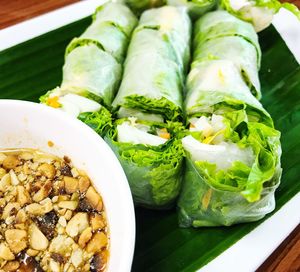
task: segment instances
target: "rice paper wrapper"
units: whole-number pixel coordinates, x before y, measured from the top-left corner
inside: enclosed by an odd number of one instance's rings
[[[113,56],[100,49],[97,44],[91,42],[83,43],[79,43],[71,52],[66,55],[65,62],[63,69],[63,78],[61,86],[61,90],[66,90],[70,93],[78,93],[80,91],[84,90],[93,94],[97,97],[100,102],[109,107],[110,106],[115,95],[116,90],[121,80],[122,68],[120,64],[115,60]]]
[[[200,62],[210,60],[225,60],[232,61],[236,66],[242,77],[250,89],[253,94],[257,99],[261,98],[260,85],[258,74],[260,64],[258,63],[257,54],[255,47],[250,43],[244,39],[240,37],[236,36],[230,36],[226,37],[222,37],[207,41],[203,43],[198,43],[195,49],[193,59],[194,59],[192,67],[196,67]]]
[[[216,7],[216,6],[218,2],[217,0],[206,0],[202,1],[194,0],[166,0],[167,5],[176,6],[183,6],[187,8],[190,16],[191,16],[191,18],[195,20],[199,18],[200,16]]]
[[[128,37],[130,37],[133,30],[137,23],[137,19],[135,15],[133,13],[127,6],[120,3],[115,3],[109,2],[105,4],[104,4],[96,9],[96,11],[93,16],[93,20],[98,22],[96,23],[107,22],[112,22]]]
[[[128,180],[135,204],[139,206],[156,209],[165,209],[170,208],[173,206],[181,188],[181,184],[183,169],[184,151],[180,140],[175,139],[171,140],[164,144],[159,146],[153,147],[140,144],[135,145],[127,143],[119,143],[115,140],[116,136],[116,132],[113,128],[106,136],[105,139],[112,149],[118,158],[123,168]]]
[[[121,85],[117,95],[113,103],[113,107],[117,108],[121,106],[127,108],[137,109],[143,112],[155,113],[163,115],[168,120],[176,119],[181,115],[182,107],[182,77],[177,65],[173,62],[163,57],[155,52],[144,53],[136,54],[132,57],[128,57],[125,63],[125,68]]]
[[[97,41],[103,48],[103,50],[110,54],[121,64],[124,60],[129,41],[129,39],[114,23],[110,22],[102,22],[97,20],[91,24],[80,37],[79,39],[85,39]]]
[[[234,63],[226,60],[208,60],[200,63],[192,69],[188,76],[187,83],[187,95],[185,101],[185,108],[187,115],[191,116],[198,113],[213,113],[220,105],[227,106],[238,109],[239,108],[248,108],[248,113],[257,116],[272,126],[273,122],[270,116],[260,103],[252,94]]]
[[[136,30],[137,32],[141,29],[148,28],[156,29],[164,38],[164,39],[168,39],[177,57],[179,64],[183,66],[186,70],[189,63],[190,55],[191,26],[191,22],[187,12],[184,8],[168,6],[165,6],[160,8],[148,10],[143,13],[140,19],[139,24]]]
[[[185,171],[183,185],[178,204],[179,225],[182,227],[201,227],[224,226],[229,226],[234,224],[250,222],[256,221],[262,218],[267,214],[273,211],[275,207],[275,202],[274,193],[279,184],[281,173],[281,169],[279,165],[277,167],[276,173],[273,178],[272,187],[267,187],[263,189],[260,200],[253,202],[249,202],[238,192],[223,191],[214,188],[207,183],[204,178],[200,175],[194,162],[189,157],[186,161],[186,169]]]
[[[241,20],[232,15],[226,11],[218,10],[206,14],[198,20],[195,24],[194,31],[195,35],[194,42],[194,47],[196,47],[198,43],[217,38],[227,36],[238,36],[243,38],[250,43],[253,44],[256,49],[258,62],[259,64],[261,61],[261,51],[259,43],[257,34],[255,30],[251,24]]]

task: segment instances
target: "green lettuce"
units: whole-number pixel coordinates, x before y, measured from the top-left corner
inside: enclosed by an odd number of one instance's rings
[[[275,0],[262,0],[248,1],[248,5],[242,6],[241,8],[237,8],[233,6],[230,0],[220,0],[220,7],[227,10],[229,12],[240,19],[252,23],[257,31],[261,31],[262,30],[270,25],[272,20],[272,16],[278,12],[281,8],[285,8],[291,12],[300,20],[300,12],[298,8],[294,5],[290,3],[281,3],[281,1]],[[251,12],[252,8],[259,9]],[[259,13],[258,10],[261,10]]]
[[[145,124],[149,124],[154,128],[167,128],[171,133],[172,138],[164,144],[157,146],[150,146],[139,144],[121,143],[117,141],[117,130],[114,128],[109,131],[105,139],[117,156],[124,170],[128,180],[135,203],[141,206],[157,209],[162,209],[171,207],[178,195],[181,187],[181,183],[183,166],[184,152],[180,139],[176,138],[175,135],[179,136],[183,130],[182,124],[169,122],[166,124],[148,122],[144,121]],[[121,119],[116,121],[115,125],[122,123],[125,119]]]
[[[237,111],[228,112],[223,115],[227,128],[224,133],[225,139],[237,144],[241,148],[251,147],[254,153],[255,159],[252,165],[248,166],[243,163],[238,161],[234,162],[230,168],[226,169],[217,169],[215,164],[204,161],[192,161],[188,153],[187,168],[184,179],[182,193],[178,202],[179,210],[179,221],[181,226],[192,226],[196,227],[203,226],[230,225],[245,222],[256,221],[275,208],[274,193],[279,184],[281,175],[280,158],[281,154],[280,139],[280,133],[272,127],[261,123],[249,121],[248,116],[245,110],[239,110]]]
[[[102,137],[104,137],[108,130],[112,128],[112,115],[106,108],[102,107],[99,111],[95,112],[84,112],[80,114],[77,118],[93,129],[94,131]]]

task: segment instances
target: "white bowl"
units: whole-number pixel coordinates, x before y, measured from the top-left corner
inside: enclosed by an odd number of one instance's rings
[[[135,238],[135,223],[134,208],[129,186],[125,175],[116,157],[106,143],[91,129],[81,122],[71,117],[64,113],[46,106],[30,102],[9,100],[0,100],[0,148],[35,148],[61,157],[65,155],[69,156],[76,167],[86,171],[103,198],[104,203],[106,210],[111,240],[110,243],[110,256],[107,271],[120,272],[130,271],[133,257]],[[49,147],[48,140],[54,143],[54,147]]]

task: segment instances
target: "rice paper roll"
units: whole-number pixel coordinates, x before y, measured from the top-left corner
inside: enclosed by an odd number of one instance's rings
[[[118,93],[113,103],[113,107],[118,107],[130,109],[135,109],[145,113],[152,113],[163,116],[164,120],[175,120],[181,117],[182,113],[182,76],[178,67],[174,62],[164,58],[157,53],[147,52],[147,54],[140,54],[128,59],[125,63],[125,69],[122,82]]]
[[[166,0],[167,5],[179,6],[183,6],[187,7],[190,15],[193,19],[196,19],[200,17],[200,16],[216,7],[216,6],[218,2],[217,0],[200,0],[202,1],[196,0]]]
[[[137,23],[137,18],[127,6],[119,3],[108,2],[108,3],[102,5],[96,9],[96,11],[93,16],[93,21],[98,23],[105,22],[110,22],[114,24],[116,26],[129,38],[130,38],[131,34]]]
[[[102,22],[96,20],[93,24],[89,26],[86,30],[79,38],[75,38],[73,41],[74,45],[79,40],[92,40],[98,42],[100,47],[106,52],[111,54],[119,63],[122,63],[124,60],[129,41],[128,37],[112,22]]]
[[[216,6],[218,1],[216,0],[201,0],[203,1],[195,0],[141,0],[125,0],[120,2],[124,2],[132,9],[137,13],[141,13],[143,11],[147,9],[158,7],[165,5],[183,7],[187,8],[190,16],[194,19],[198,18],[203,14],[208,11],[212,10]]]
[[[185,59],[186,52],[189,52],[190,32],[190,22],[186,13],[181,9],[173,7],[164,7],[147,11],[142,15],[139,25],[134,32],[125,63],[125,67],[122,82],[118,93],[112,105],[120,112],[125,109],[132,110],[137,110],[144,113],[161,115],[164,120],[180,120],[182,117],[182,95],[184,76],[184,65],[188,62],[189,58]],[[166,14],[170,15],[167,20],[163,18]],[[181,45],[176,47],[177,43]],[[123,117],[119,113],[119,117]]]
[[[198,63],[205,61],[212,60],[227,60],[232,62],[235,64],[243,78],[246,83],[251,90],[251,91],[257,98],[261,98],[260,88],[260,84],[258,76],[258,71],[259,69],[256,51],[254,46],[245,40],[239,37],[235,36],[228,36],[206,41],[207,42],[202,43],[198,43],[195,49],[194,54],[192,68],[196,67]]]
[[[217,38],[231,36],[237,36],[241,37],[250,43],[254,46],[257,52],[257,60],[258,66],[260,66],[261,58],[261,51],[258,40],[258,37],[252,25],[237,18],[226,11],[220,10],[217,11],[209,12],[202,17],[196,22],[194,30],[196,34],[194,40],[194,48],[200,43]]]
[[[300,19],[300,12],[298,8],[294,5],[290,3],[282,3],[277,0],[266,0],[262,1],[242,0],[244,1],[236,0],[220,0],[220,7],[226,10],[235,16],[243,20],[251,23],[254,27],[257,32],[261,31],[268,27],[271,23],[274,15],[282,8],[286,9],[293,13]]]
[[[99,48],[98,45],[92,42],[80,44],[67,54],[65,59],[65,63],[63,67],[63,78],[61,86],[62,91],[64,92],[81,94],[83,92],[89,93],[95,97],[95,99],[106,106],[110,106],[115,95],[115,92],[121,79],[122,67],[111,54],[108,53]]]
[[[184,8],[168,6],[165,6],[160,8],[148,10],[143,13],[140,19],[139,24],[136,30],[137,31],[144,28],[149,28],[156,29],[163,39],[169,40],[170,43],[178,59],[178,62],[182,64],[186,70],[190,59],[190,50],[191,28],[191,22],[186,10]]]
[[[217,114],[207,114],[200,117],[189,119],[190,126],[189,135],[183,138],[182,142],[187,158],[183,186],[178,204],[179,210],[179,222],[181,226],[186,227],[192,226],[196,227],[225,225],[229,226],[233,224],[255,221],[260,219],[273,210],[275,206],[274,193],[280,182],[281,173],[280,158],[281,154],[280,139],[280,133],[268,125],[248,119],[248,112],[244,109],[237,110],[231,109],[221,115]]]
[[[139,14],[148,9],[159,7],[164,5],[165,4],[165,0],[120,0],[120,2],[123,2],[131,8],[135,13]]]
[[[132,118],[119,119],[115,122],[114,128],[110,130],[105,139],[117,156],[124,170],[128,180],[134,200],[136,205],[155,209],[164,209],[172,207],[179,193],[181,187],[182,171],[182,167],[184,155],[184,151],[180,140],[176,138],[183,129],[182,123],[161,123],[150,121],[143,121]]]
[[[130,35],[138,21],[129,8],[121,4],[107,3],[97,9],[93,22],[81,36],[80,38],[75,38],[69,45],[66,50],[65,59],[65,63],[63,67],[63,77],[61,86],[54,89],[48,92],[40,98],[40,102],[63,111],[81,120],[92,128],[99,134],[103,136],[112,125],[112,118],[111,114],[108,110],[111,106],[112,101],[121,79],[122,71],[122,63],[128,46]]]
[[[178,201],[179,211],[179,225],[182,227],[201,227],[224,226],[230,226],[234,224],[252,222],[260,220],[267,214],[273,211],[275,207],[275,198],[274,194],[278,184],[264,188],[261,194],[260,200],[253,203],[248,202],[239,192],[220,190],[211,186],[201,174],[197,168],[197,163],[187,158],[184,176],[184,183],[179,202]],[[277,173],[279,180],[280,172]]]
[[[252,94],[249,88],[242,77],[240,72],[232,61],[224,60],[208,60],[200,63],[192,69],[187,78],[187,95],[185,101],[185,109],[188,116],[196,115],[199,113],[212,113],[216,112],[221,113],[225,112],[230,108],[240,109],[245,108],[250,119],[262,122],[268,125],[272,126],[273,122],[270,116],[257,99]]]

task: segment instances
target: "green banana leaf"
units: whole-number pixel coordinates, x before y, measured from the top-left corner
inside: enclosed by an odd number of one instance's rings
[[[162,271],[166,272],[183,271],[194,271],[203,266],[259,225],[263,221],[229,227],[220,227],[204,228],[200,230],[179,228],[175,210],[165,211],[154,211],[138,208],[136,209],[137,231],[136,248],[132,271]],[[300,191],[300,185],[298,181],[300,160],[300,145],[299,141],[300,127],[300,69],[299,65],[275,29],[271,27],[260,33],[260,41],[262,49],[262,67],[260,73],[261,86],[263,95],[262,103],[274,119],[275,127],[281,131],[282,149],[283,149],[282,160],[283,174],[281,183],[276,193],[276,208],[275,212]],[[72,38],[80,35],[91,22],[91,18],[86,18],[48,33],[4,51],[0,52],[0,98],[24,99],[38,102],[39,97],[46,90],[52,89],[61,83],[61,69],[63,65],[65,48]]]

